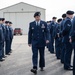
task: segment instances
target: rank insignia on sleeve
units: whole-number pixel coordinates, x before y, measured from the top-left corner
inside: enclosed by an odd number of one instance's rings
[[[68,24],[69,27],[72,25]]]

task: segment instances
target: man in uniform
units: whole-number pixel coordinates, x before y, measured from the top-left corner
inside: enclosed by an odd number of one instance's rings
[[[64,59],[65,51],[65,47],[63,41],[63,37],[64,39],[63,35],[61,35],[62,41],[62,46],[61,50],[62,48],[61,53],[61,63],[64,63]],[[63,14],[62,17],[63,19],[61,23],[61,32],[59,33],[61,33],[64,27],[64,22],[66,18],[66,14]]]
[[[52,21],[49,26],[50,28],[50,33],[51,37],[49,50],[53,55],[54,53],[54,43],[55,33],[56,23],[57,25],[56,20],[58,18],[54,17],[53,16]]]
[[[5,58],[6,57],[4,51],[4,47],[5,37],[6,31],[4,23],[5,25],[5,18],[2,18],[2,25],[1,23],[2,27],[4,36],[4,39],[2,45],[3,48],[2,53],[2,57]]]
[[[49,35],[49,42],[51,39],[50,30],[49,26],[51,22],[52,21],[47,21],[47,27]],[[50,41],[47,45],[48,51],[51,52],[49,50],[51,49],[48,47],[52,46],[50,44]]]
[[[56,55],[57,59],[60,59],[61,53],[61,43],[62,45],[61,40],[61,36],[59,36],[61,29],[61,25],[60,27],[62,20],[61,18],[56,21],[58,22],[55,30],[55,43]]]
[[[0,61],[4,61],[3,56],[2,52],[3,54],[3,44],[4,38],[3,29],[1,23],[2,25],[2,18],[0,18]]]
[[[5,25],[6,30],[5,43],[5,53],[6,55],[10,55],[10,36],[9,25],[9,21],[6,21],[5,23],[6,27]]]
[[[72,27],[72,23],[71,20],[73,17],[74,12],[72,11],[67,11],[66,14],[67,17],[64,23],[64,27],[62,33],[64,38],[63,41],[65,45],[65,50],[66,48],[65,52],[64,61],[64,69],[67,70],[73,70],[71,65],[71,61],[72,49],[72,45],[69,41],[69,35]]]
[[[37,74],[37,70],[38,60],[38,52],[39,50],[40,57],[39,66],[42,72],[43,70],[43,69],[45,66],[45,60],[44,55],[45,57],[44,53],[45,54],[44,52],[46,44],[49,43],[49,40],[47,27],[47,23],[41,20],[40,15],[42,14],[40,12],[36,12],[34,15],[35,21],[31,22],[29,26],[28,40],[28,43],[31,48],[32,45],[32,53],[33,53],[32,57],[33,69],[31,69],[31,73],[32,72],[35,74]]]
[[[75,75],[75,18],[74,16],[73,23],[72,30],[70,36],[70,43],[73,43],[74,52],[74,56],[73,67],[73,75]]]
[[[9,26],[10,38],[10,54],[12,51],[11,47],[13,38],[13,33],[12,22],[9,21]]]

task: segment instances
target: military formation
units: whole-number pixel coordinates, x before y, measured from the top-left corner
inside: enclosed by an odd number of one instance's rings
[[[0,18],[0,62],[3,62],[7,56],[11,54],[12,53],[11,44],[12,46],[13,34],[12,22],[8,21],[5,21],[5,18]]]
[[[44,71],[45,63],[45,47],[47,47],[49,52],[51,53],[49,54],[55,54],[57,60],[60,60],[60,63],[63,64],[64,71],[65,70],[73,71],[73,75],[75,75],[75,22],[74,11],[68,10],[69,11],[65,12],[65,14],[62,14],[62,17],[58,19],[56,18],[58,17],[53,17],[51,21],[47,21],[47,22],[41,20],[41,14],[40,12],[36,12],[34,15],[35,21],[31,22],[29,25],[28,40],[28,44],[32,49],[32,58],[33,68],[31,70],[32,73],[37,74],[38,66],[38,52],[40,56],[39,59],[39,65],[40,71]],[[72,66],[71,63],[72,57],[71,59],[73,52],[74,53],[74,57],[73,64]]]

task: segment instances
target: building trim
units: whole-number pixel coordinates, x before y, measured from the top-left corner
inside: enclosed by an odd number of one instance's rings
[[[22,4],[26,4],[33,7],[39,8],[45,10],[47,9],[36,6],[26,3],[22,2],[19,3],[15,4],[4,8],[0,9],[0,11],[8,8],[12,7],[16,5],[24,3]]]

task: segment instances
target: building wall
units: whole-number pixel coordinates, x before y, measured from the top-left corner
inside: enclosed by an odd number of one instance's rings
[[[20,3],[15,5],[2,9],[1,11],[0,9],[0,17],[3,17],[7,19],[5,20],[9,20],[13,22],[13,28],[21,28],[23,30],[23,34],[28,34],[29,22],[33,21],[34,19],[34,17],[33,16],[36,11],[40,11],[41,12],[41,16],[42,20],[45,20],[45,9],[40,8],[30,5],[24,3]]]

